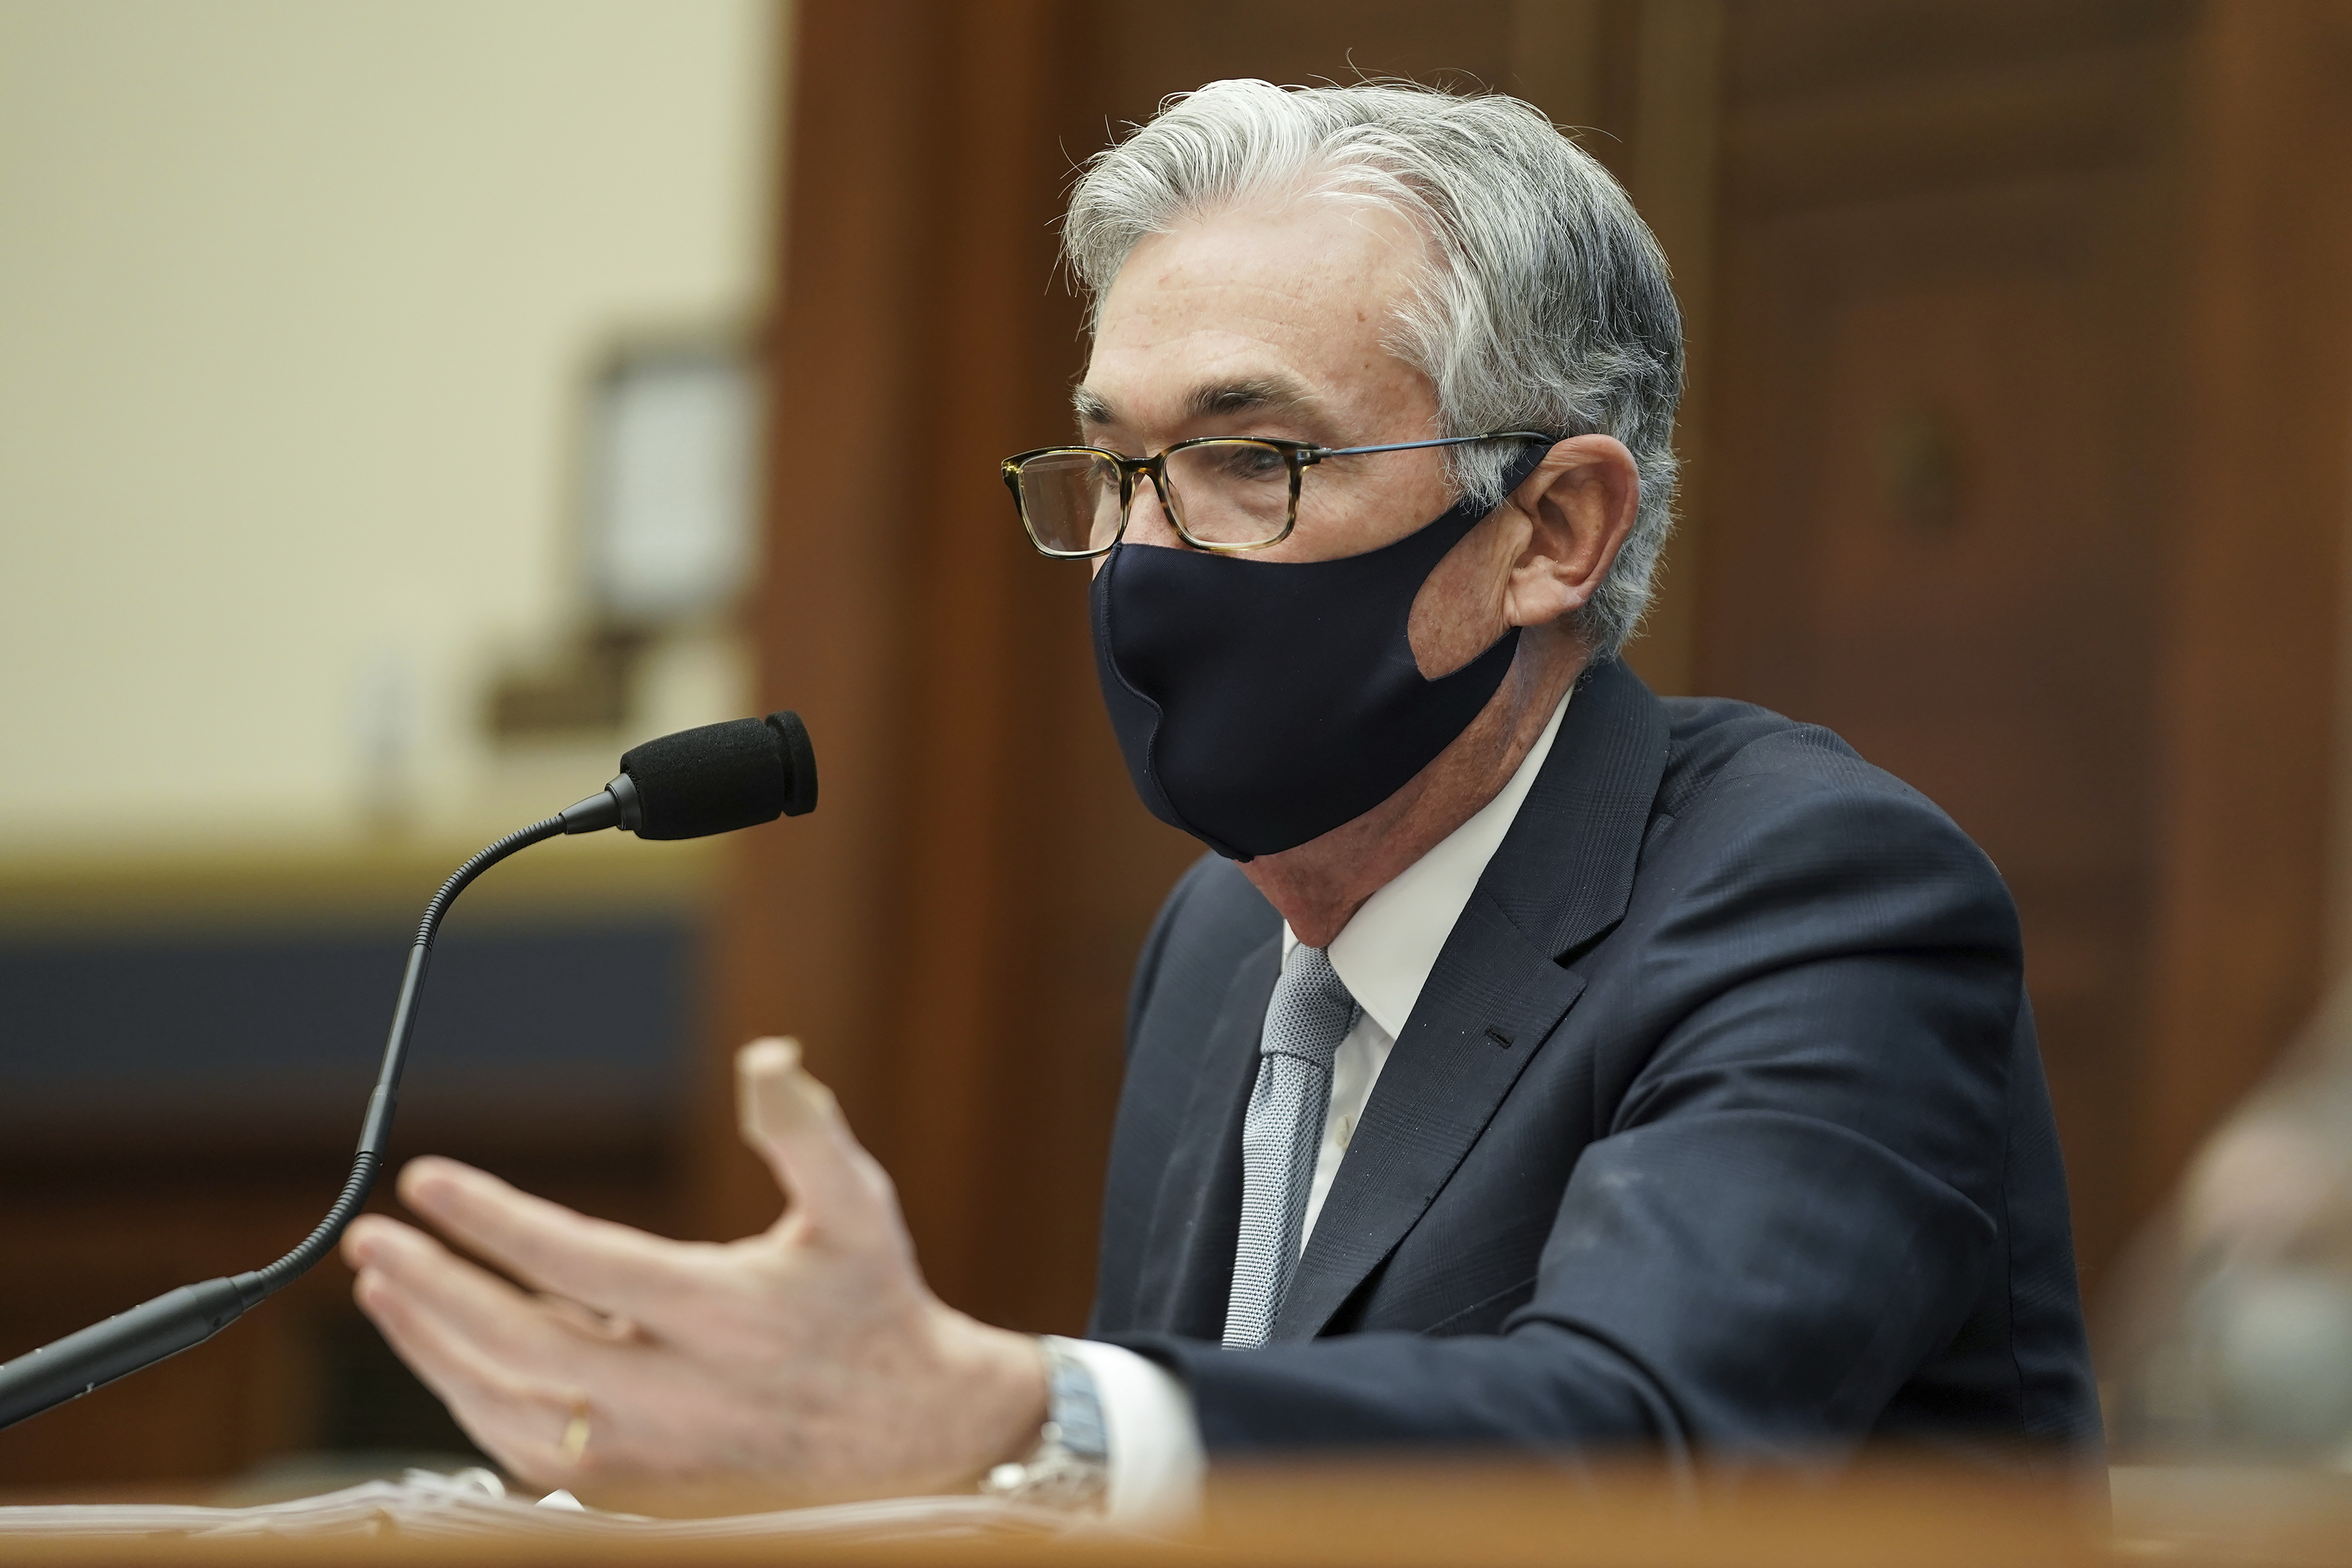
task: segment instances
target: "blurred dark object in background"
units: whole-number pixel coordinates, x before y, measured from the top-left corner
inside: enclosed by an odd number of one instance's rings
[[[0,942],[0,996],[6,997],[10,1037],[0,1141],[14,1159],[106,1150],[289,1146],[357,1132],[414,928],[388,922],[374,928],[25,937]],[[436,947],[430,1003],[421,1011],[416,1052],[429,1072],[403,1095],[403,1110],[469,1142],[551,1137],[593,1142],[618,1131],[662,1125],[681,1100],[692,934],[675,919],[653,913],[564,923],[458,928]]]

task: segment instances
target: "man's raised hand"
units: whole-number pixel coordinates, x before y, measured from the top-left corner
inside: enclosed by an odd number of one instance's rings
[[[783,1215],[764,1233],[726,1245],[675,1242],[579,1215],[453,1161],[420,1158],[403,1170],[399,1191],[408,1205],[454,1242],[529,1289],[471,1263],[421,1231],[378,1215],[360,1217],[343,1243],[361,1307],[482,1448],[518,1478],[613,1505],[684,1513],[967,1489],[992,1465],[1026,1451],[1045,1415],[1045,1377],[1034,1341],[982,1324],[943,1305],[924,1285],[887,1177],[851,1134],[830,1092],[802,1070],[794,1042],[767,1038],[738,1054],[739,1105],[744,1137],[772,1168],[789,1200]]]

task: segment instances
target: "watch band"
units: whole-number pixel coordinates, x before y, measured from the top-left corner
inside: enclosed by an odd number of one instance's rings
[[[1064,1342],[1054,1336],[1042,1336],[1038,1342],[1048,1369],[1048,1415],[1034,1448],[1023,1459],[995,1466],[980,1483],[982,1493],[1019,1502],[1073,1510],[1099,1511],[1107,1501],[1109,1475],[1108,1439],[1094,1378],[1083,1363],[1062,1348]]]

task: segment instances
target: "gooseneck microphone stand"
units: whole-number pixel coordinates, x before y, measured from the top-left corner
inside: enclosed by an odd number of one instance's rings
[[[420,994],[438,927],[452,901],[484,870],[520,850],[552,837],[623,827],[654,839],[698,837],[812,810],[816,796],[814,757],[797,715],[783,712],[666,736],[625,754],[622,773],[601,793],[496,841],[464,862],[427,902],[405,966],[377,1080],[367,1107],[352,1168],[338,1197],[317,1226],[295,1248],[265,1268],[179,1288],[0,1365],[0,1428],[11,1426],[204,1342],[322,1260],[367,1200],[384,1158]]]

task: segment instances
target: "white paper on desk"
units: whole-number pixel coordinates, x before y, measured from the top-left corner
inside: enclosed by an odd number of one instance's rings
[[[389,1535],[425,1538],[503,1536],[544,1539],[607,1538],[660,1540],[794,1538],[869,1542],[986,1537],[1031,1538],[1107,1531],[1098,1521],[981,1496],[927,1497],[834,1505],[722,1518],[672,1520],[542,1506],[497,1494],[476,1479],[412,1469],[398,1482],[376,1480],[307,1499],[241,1508],[154,1504],[0,1506],[0,1536],[178,1537]]]

